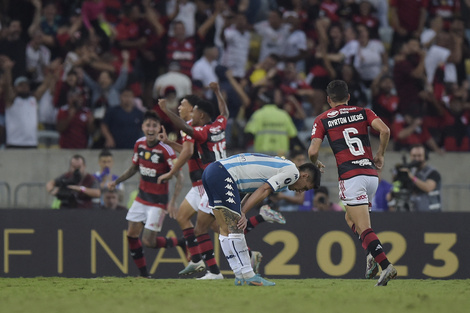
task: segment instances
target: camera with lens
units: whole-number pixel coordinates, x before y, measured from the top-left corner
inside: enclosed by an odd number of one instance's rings
[[[412,181],[409,177],[408,172],[403,170],[403,168],[411,169],[419,167],[420,163],[419,161],[414,161],[407,163],[405,155],[402,158],[403,163],[395,165],[394,173],[392,193],[392,199],[389,203],[389,206],[394,206],[397,211],[410,211],[410,206],[409,201],[414,185]]]
[[[73,205],[77,203],[76,199],[75,192],[66,186],[73,185],[78,185],[82,179],[81,174],[79,169],[77,169],[73,172],[71,177],[61,177],[55,180],[55,186],[60,188],[55,196],[61,201],[62,206],[69,206]]]

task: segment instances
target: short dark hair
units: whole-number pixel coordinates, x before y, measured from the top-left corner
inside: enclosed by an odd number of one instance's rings
[[[333,102],[340,102],[347,101],[349,92],[348,91],[348,86],[346,82],[342,80],[333,80],[328,84],[327,89],[327,94]]]
[[[113,156],[110,150],[105,148],[106,149],[102,149],[99,155],[99,158],[104,157]]]
[[[194,105],[197,105],[198,109],[206,113],[210,118],[212,121],[212,115],[213,117],[214,111],[213,104],[210,102],[206,100],[201,99]]]
[[[86,165],[86,163],[85,159],[82,155],[78,154],[76,154],[72,156],[71,160],[74,159],[78,160],[82,160],[83,164]]]
[[[201,102],[201,98],[195,95],[188,95],[183,98],[186,99],[191,106],[194,107],[200,100]]]
[[[156,121],[160,123],[161,123],[161,121],[158,115],[155,111],[151,110],[147,110],[149,111],[146,111],[143,118],[143,122],[144,122],[148,119],[151,119]]]
[[[316,189],[316,193],[322,193],[327,195],[328,196],[329,196],[329,192],[328,188],[324,186],[321,186]]]
[[[311,180],[313,183],[314,187],[312,188],[317,189],[320,187],[321,176],[321,173],[318,167],[315,165],[311,163],[305,163],[299,167],[299,172],[307,172],[310,174]]]
[[[300,155],[305,155],[305,151],[300,149],[294,149],[290,151],[289,155],[290,159],[292,159]]]

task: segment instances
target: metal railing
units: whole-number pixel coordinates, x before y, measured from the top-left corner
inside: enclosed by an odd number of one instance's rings
[[[46,191],[46,182],[24,182],[26,183],[21,183],[16,186],[14,192],[14,202],[13,206],[16,208],[50,208],[52,204],[54,197]]]
[[[0,182],[0,207],[5,208],[11,208],[11,190],[10,186],[7,182],[1,181]]]

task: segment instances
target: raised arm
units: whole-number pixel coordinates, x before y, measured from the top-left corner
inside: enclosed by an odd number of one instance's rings
[[[177,128],[183,131],[187,134],[191,136],[194,134],[194,129],[190,126],[182,119],[176,114],[170,110],[168,110],[166,103],[166,99],[158,99],[158,104],[161,109],[170,119],[173,125]]]
[[[166,180],[170,180],[174,175],[180,172],[180,170],[184,165],[191,157],[194,152],[194,144],[193,142],[185,141],[182,146],[182,149],[179,155],[179,156],[174,164],[172,169],[169,172],[158,177],[158,183],[161,183]]]
[[[219,84],[216,82],[211,82],[209,85],[209,86],[216,96],[217,97],[218,107],[221,115],[228,119],[229,115],[229,111],[226,103],[220,91]]]

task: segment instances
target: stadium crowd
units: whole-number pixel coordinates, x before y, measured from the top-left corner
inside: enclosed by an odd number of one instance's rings
[[[434,152],[470,151],[470,102],[469,91],[470,57],[470,20],[462,18],[470,15],[469,0],[388,0],[303,0],[260,0],[256,1],[188,0],[91,0],[83,1],[45,0],[2,1],[0,12],[0,144],[9,147],[37,147],[39,130],[59,131],[59,147],[68,149],[101,148],[130,149],[141,133],[140,128],[144,110],[155,109],[171,132],[171,125],[156,104],[156,99],[166,97],[170,109],[177,112],[180,98],[190,93],[214,100],[208,86],[211,81],[218,81],[231,113],[227,129],[228,150],[245,150],[256,141],[257,132],[280,134],[277,124],[250,125],[245,135],[245,125],[254,113],[265,104],[274,104],[292,118],[295,130],[286,130],[291,146],[305,147],[309,139],[310,121],[327,108],[325,87],[333,78],[347,81],[351,96],[350,104],[372,108],[392,130],[393,148],[398,151],[421,143]],[[287,153],[273,140],[273,146],[262,147],[267,151]]]

